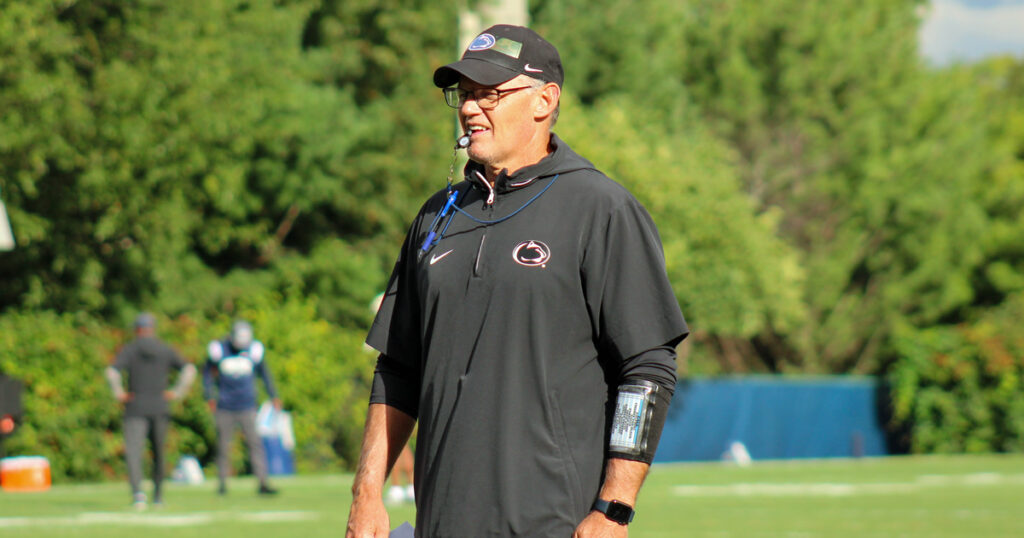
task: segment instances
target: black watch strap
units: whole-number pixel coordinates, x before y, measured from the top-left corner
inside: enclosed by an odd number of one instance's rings
[[[621,525],[626,525],[632,521],[636,513],[631,506],[616,500],[607,501],[599,498],[593,504],[592,509],[601,512],[609,519]]]

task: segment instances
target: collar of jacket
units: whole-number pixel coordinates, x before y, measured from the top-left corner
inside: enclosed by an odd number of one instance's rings
[[[503,169],[496,178],[494,192],[498,194],[503,194],[529,186],[538,178],[555,175],[558,164],[562,159],[563,155],[568,149],[556,135],[552,132],[550,142],[552,151],[536,163],[522,168],[510,175],[507,169]],[[476,188],[487,194],[491,190],[482,183],[485,172],[483,165],[470,160],[464,168],[464,177]]]

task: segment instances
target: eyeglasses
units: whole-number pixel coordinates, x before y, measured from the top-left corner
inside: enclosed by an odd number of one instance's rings
[[[525,86],[507,89],[481,88],[473,90],[468,90],[457,87],[449,87],[442,90],[447,105],[458,110],[467,100],[473,99],[481,109],[493,109],[497,106],[502,96],[508,93],[534,87],[532,86]]]

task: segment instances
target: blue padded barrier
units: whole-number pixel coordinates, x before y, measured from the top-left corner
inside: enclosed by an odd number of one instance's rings
[[[684,380],[678,384],[654,462],[720,460],[733,442],[742,442],[753,460],[774,459],[880,456],[886,455],[886,436],[879,418],[878,397],[879,385],[875,379],[863,377],[793,377],[752,376]]]

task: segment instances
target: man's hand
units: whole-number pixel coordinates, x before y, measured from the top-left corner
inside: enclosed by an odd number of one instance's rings
[[[171,390],[165,390],[163,393],[163,397],[165,401],[170,402],[174,402],[177,398],[175,392]]]
[[[211,412],[215,412],[217,408],[216,401],[215,399],[212,399],[208,400],[208,405]]]
[[[354,498],[350,511],[345,538],[387,538],[390,533],[390,520],[382,499],[378,498]]]
[[[390,522],[383,500],[382,492],[388,472],[394,464],[402,448],[407,441],[415,423],[414,418],[395,408],[380,403],[369,406],[360,457],[352,489],[353,502],[350,510],[346,534],[346,538],[387,538],[390,533]]]
[[[576,529],[572,538],[624,538],[628,536],[628,526],[619,524],[609,519],[603,514],[593,510],[580,524]]]
[[[133,393],[124,392],[117,395],[117,398],[120,403],[126,404],[135,398]]]

